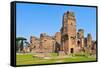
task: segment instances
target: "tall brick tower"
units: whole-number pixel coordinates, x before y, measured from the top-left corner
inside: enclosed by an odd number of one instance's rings
[[[71,12],[69,11],[65,13],[64,13],[63,17],[63,21],[61,31],[61,45],[60,49],[61,47],[60,51],[64,51],[66,55],[67,54],[70,54],[75,52],[76,40],[76,19],[74,13],[75,12]]]

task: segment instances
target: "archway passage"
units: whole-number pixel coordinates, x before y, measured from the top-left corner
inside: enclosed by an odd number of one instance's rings
[[[74,53],[74,49],[72,47],[70,50],[70,53]]]

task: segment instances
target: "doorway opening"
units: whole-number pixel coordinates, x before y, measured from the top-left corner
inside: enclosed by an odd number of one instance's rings
[[[74,49],[72,47],[70,51],[72,53],[74,53]]]

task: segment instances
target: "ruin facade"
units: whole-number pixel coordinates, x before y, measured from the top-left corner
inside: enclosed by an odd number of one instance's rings
[[[54,36],[50,36],[45,33],[41,33],[40,36],[40,38],[34,37],[36,36],[31,36],[30,39],[29,45],[26,47],[24,49],[25,52],[30,52],[43,53],[50,53],[54,52],[55,53],[59,53],[59,55],[67,55],[72,54],[83,51],[83,52],[88,51],[93,53],[96,54],[96,41],[92,40],[92,35],[90,33],[86,35],[88,36],[86,37],[84,37],[84,29],[79,29],[77,32],[76,23],[76,18],[74,12],[68,11],[69,12],[65,12],[63,15],[62,24],[62,26],[59,32],[56,32]],[[25,50],[26,48],[26,51]]]

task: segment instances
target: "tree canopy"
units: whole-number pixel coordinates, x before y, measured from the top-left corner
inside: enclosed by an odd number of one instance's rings
[[[17,37],[16,39],[17,41],[22,40],[28,40],[26,38],[22,37]]]

